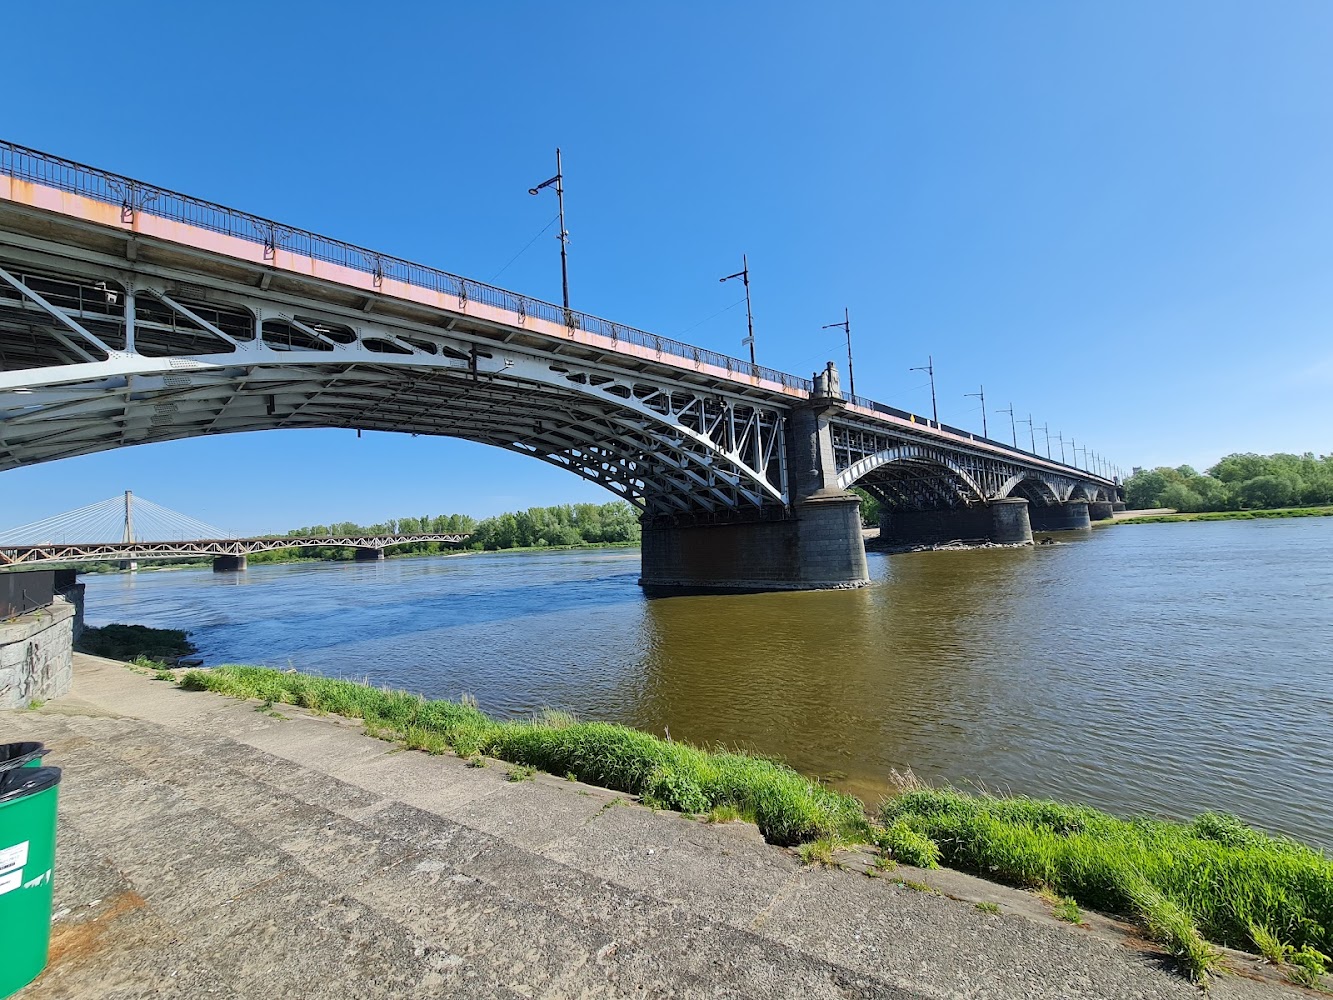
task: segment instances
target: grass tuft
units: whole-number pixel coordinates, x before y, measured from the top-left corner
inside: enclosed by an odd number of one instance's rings
[[[980,901],[974,904],[976,909],[984,913],[993,915],[997,915],[1001,913],[1000,905],[992,901]]]
[[[807,865],[819,864],[825,866],[833,866],[835,852],[844,845],[834,837],[821,837],[815,840],[800,845],[796,850],[801,862]]]
[[[1058,901],[1053,908],[1053,913],[1056,918],[1077,925],[1082,923],[1082,913],[1076,900],[1066,896]]]

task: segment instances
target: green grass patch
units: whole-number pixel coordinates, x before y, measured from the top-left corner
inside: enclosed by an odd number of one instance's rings
[[[195,646],[187,639],[187,633],[180,630],[151,628],[139,625],[111,624],[100,628],[85,628],[74,647],[80,652],[128,662],[144,659],[152,661],[156,664],[195,652]]]
[[[1186,824],[1142,818],[1120,819],[1090,808],[1019,798],[999,798],[931,789],[907,792],[883,804],[880,818],[887,830],[903,825],[937,844],[944,863],[1013,885],[1033,889],[1046,888],[1083,906],[1136,918],[1181,961],[1196,979],[1204,979],[1215,960],[1204,939],[1246,950],[1258,946],[1251,928],[1267,928],[1296,952],[1306,946],[1326,953],[1333,944],[1333,858],[1292,841],[1264,834],[1227,815],[1207,813]]]
[[[1181,521],[1204,521],[1247,520],[1281,518],[1333,516],[1333,506],[1316,506],[1314,507],[1262,509],[1250,510],[1163,514],[1118,518],[1113,521],[1099,523],[1130,524],[1171,523]]]
[[[518,765],[641,796],[648,805],[687,813],[714,815],[717,809],[752,818],[768,841],[786,846],[833,837],[857,841],[869,840],[870,829],[860,800],[826,787],[773,760],[741,752],[702,749],[677,741],[670,742],[628,727],[596,722],[577,722],[566,714],[546,712],[531,720],[497,722],[469,703],[433,700],[353,682],[250,666],[226,666],[207,671],[189,671],[181,685],[243,698],[253,698],[366,720],[367,730],[438,752],[446,746],[462,757],[485,755]]]

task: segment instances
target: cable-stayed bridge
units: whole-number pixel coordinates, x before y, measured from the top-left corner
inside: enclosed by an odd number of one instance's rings
[[[1110,515],[1121,488],[1111,469],[1084,449],[1082,466],[1018,447],[882,403],[842,392],[834,365],[806,379],[14,144],[0,141],[0,470],[137,444],[264,429],[337,428],[453,436],[526,454],[599,484],[643,513],[643,583],[657,588],[774,589],[863,586],[868,580],[855,485],[881,503],[883,536],[901,542],[974,539],[1023,544],[1038,530],[1078,528]]]
[[[384,535],[356,534],[240,538],[220,528],[127,492],[122,495],[0,532],[0,567],[30,567],[59,563],[119,562],[131,564],[148,559],[212,558],[214,571],[244,570],[248,554],[291,548],[334,546],[355,548],[357,560],[383,560],[386,547],[423,542],[459,545],[470,536],[466,533],[419,533]]]

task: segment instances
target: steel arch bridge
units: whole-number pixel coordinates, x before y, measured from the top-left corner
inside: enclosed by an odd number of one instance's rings
[[[291,428],[340,428],[451,436],[521,452],[599,484],[643,510],[647,526],[673,527],[801,520],[808,503],[860,484],[890,505],[970,506],[1019,495],[1036,504],[1113,497],[1116,481],[838,391],[833,367],[812,382],[11,144],[0,143],[0,470],[137,444],[224,433]]]

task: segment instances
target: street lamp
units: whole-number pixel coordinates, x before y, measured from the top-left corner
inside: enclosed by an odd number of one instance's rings
[[[849,311],[845,306],[844,313],[844,322],[824,325],[820,329],[840,328],[844,329],[847,342],[848,364],[849,394],[855,397],[852,349],[850,334]]]
[[[568,233],[565,227],[563,195],[563,178],[561,160],[561,149],[556,147],[557,174],[529,190],[529,194],[534,196],[547,187],[554,185],[558,201],[559,221],[559,232],[562,278],[563,301],[564,307],[568,312],[570,305],[567,268],[567,253]]]
[[[743,253],[743,270],[719,279],[720,283],[737,278],[741,278],[745,288],[748,336],[741,344],[749,346],[751,364],[755,366],[755,349],[748,269],[748,257]]]
[[[935,427],[939,429],[938,411],[937,406],[933,362],[933,355],[928,355],[928,366],[910,368],[909,371],[925,371],[929,373],[932,401],[932,409]]]
[[[1011,431],[1013,446],[1017,450],[1016,429],[1014,418],[1014,410],[1011,402],[1008,408],[998,410],[999,413],[1007,413],[1011,418]]]
[[[978,393],[974,394],[970,393],[964,394],[965,397],[972,398],[979,398],[983,417],[983,437],[988,439],[988,429],[985,405],[984,385],[980,385]]]

